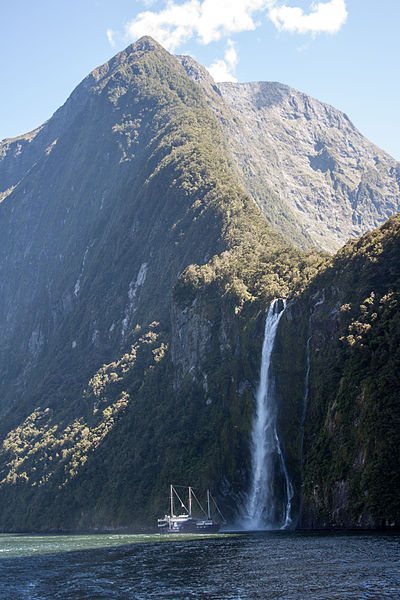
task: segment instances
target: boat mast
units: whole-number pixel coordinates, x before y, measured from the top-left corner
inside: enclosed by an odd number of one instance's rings
[[[210,493],[208,488],[207,490],[207,517],[209,521],[210,519]]]
[[[170,512],[172,518],[174,515],[174,505],[173,490],[173,486],[171,483],[170,488]]]
[[[189,485],[188,491],[189,489],[189,515],[191,518],[192,512],[192,489]]]

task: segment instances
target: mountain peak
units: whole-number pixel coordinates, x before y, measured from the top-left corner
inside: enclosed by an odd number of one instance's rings
[[[168,51],[159,43],[150,36],[146,35],[131,43],[123,50],[114,56],[109,63],[115,61],[119,62],[131,56],[136,54],[156,52],[160,54],[169,55]]]
[[[121,77],[126,80],[132,76],[130,69],[133,63],[139,62],[148,58],[155,57],[160,60],[171,60],[171,55],[159,43],[149,36],[143,36],[138,40],[130,44],[103,64],[93,69],[71,94],[71,98],[78,99],[83,94],[83,101],[86,101],[87,90],[91,88],[103,88],[106,83],[114,76]]]
[[[165,48],[150,36],[146,35],[140,38],[135,42],[134,42],[130,45],[137,50],[141,50],[146,51],[157,49],[161,49],[166,52]]]

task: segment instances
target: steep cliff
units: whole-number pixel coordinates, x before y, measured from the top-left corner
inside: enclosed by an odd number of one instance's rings
[[[338,249],[347,241],[375,228],[400,209],[400,164],[386,153],[368,141],[354,126],[346,115],[334,108],[285,85],[275,82],[257,82],[241,84],[227,83],[215,84],[204,68],[188,57],[180,57],[188,73],[205,91],[209,103],[221,124],[221,129],[234,158],[235,164],[242,177],[243,184],[275,228],[302,247],[315,247],[332,252]]]
[[[174,480],[213,485],[217,491],[239,487],[246,475],[247,436],[259,339],[247,338],[240,350],[240,340],[273,295],[285,293],[299,282],[300,263],[320,260],[315,253],[302,258],[273,232],[248,194],[242,189],[218,125],[201,88],[190,80],[180,63],[150,38],[144,38],[89,75],[52,119],[34,133],[2,144],[1,176],[7,193],[0,206],[1,425],[0,479],[1,527],[37,529],[135,525],[153,521],[169,483]],[[254,305],[249,323],[240,316],[244,305]]]
[[[297,487],[299,526],[312,528],[329,527],[343,528],[400,527],[400,463],[398,449],[400,442],[400,408],[399,401],[400,379],[400,331],[399,308],[400,264],[400,216],[394,216],[380,228],[345,246],[313,281],[307,290],[294,298],[283,319],[276,364],[280,402],[280,423],[285,435],[292,473]]]

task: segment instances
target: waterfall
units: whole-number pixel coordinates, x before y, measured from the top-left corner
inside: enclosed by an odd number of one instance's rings
[[[243,515],[243,526],[247,529],[287,528],[291,522],[291,503],[293,495],[293,489],[286,466],[277,430],[277,410],[274,391],[274,380],[270,367],[271,357],[279,322],[285,309],[285,300],[274,300],[270,306],[266,318],[259,384],[256,397],[256,407],[251,436],[251,483]],[[277,501],[277,495],[275,489],[275,476],[278,472],[283,482],[282,490],[286,497],[283,505]]]

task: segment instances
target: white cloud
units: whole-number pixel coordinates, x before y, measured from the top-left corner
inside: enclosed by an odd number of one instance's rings
[[[237,82],[237,80],[233,74],[238,61],[238,56],[232,40],[228,40],[227,47],[225,53],[224,60],[218,59],[211,64],[208,68],[208,70],[213,78],[217,82],[224,82],[228,81],[233,82]]]
[[[254,31],[260,24],[255,18],[263,14],[269,18],[277,29],[301,34],[336,33],[347,20],[346,0],[310,0],[310,8],[308,12],[297,6],[287,6],[283,0],[183,0],[168,0],[161,11],[146,10],[140,13],[131,21],[126,24],[125,31],[126,38],[133,41],[145,35],[151,36],[170,51],[174,51],[192,38],[205,45],[244,31]],[[208,69],[216,81],[237,81],[233,75],[238,58],[233,42],[229,38],[224,59],[216,59]],[[109,29],[106,33],[111,46],[115,46],[116,33]],[[154,0],[142,0],[146,7],[150,7]]]
[[[171,51],[175,50],[189,39],[194,38],[204,45],[236,33],[255,30],[261,24],[254,20],[257,13],[265,13],[278,29],[302,34],[323,32],[336,33],[347,19],[346,0],[310,1],[310,11],[305,13],[301,7],[287,5],[278,0],[189,0],[179,3],[174,0],[169,0],[164,8],[158,12],[149,10],[140,13],[126,25],[126,36],[133,41],[144,35],[150,35]]]
[[[285,30],[302,34],[309,33],[317,33],[324,32],[333,34],[338,32],[339,30],[346,21],[348,15],[345,0],[331,0],[328,2],[323,2],[313,3],[309,13],[305,14],[301,8],[297,7],[289,7],[285,5],[278,7],[272,7],[269,11],[269,17],[278,29]]]
[[[173,51],[184,42],[193,36],[195,29],[194,24],[199,20],[199,4],[198,0],[191,0],[180,5],[173,2],[169,2],[166,9],[159,12],[146,11],[138,14],[136,18],[127,24],[126,29],[127,36],[131,39],[136,39],[146,35],[150,35],[169,50]]]
[[[109,29],[107,29],[106,34],[109,42],[112,47],[115,47],[115,38],[114,40],[115,33],[113,30]]]
[[[200,19],[196,27],[199,39],[202,43],[207,44],[213,41],[218,41],[222,37],[234,33],[238,33],[244,31],[250,31],[256,29],[256,24],[253,19],[253,13],[262,9],[266,4],[266,0],[204,0],[201,5],[200,10]]]
[[[207,68],[213,78],[215,82],[237,82],[237,80],[230,71],[229,67],[225,61],[221,59],[217,59]]]
[[[232,33],[254,30],[257,26],[252,17],[253,13],[271,5],[272,0],[188,0],[181,4],[169,0],[165,9],[159,12],[147,11],[139,13],[135,19],[126,25],[126,34],[131,39],[136,39],[144,35],[150,35],[170,50],[173,51],[190,38],[195,37],[200,43],[207,44],[227,36]]]
[[[229,39],[228,42],[227,48],[225,54],[225,59],[231,70],[234,70],[238,62],[238,55],[233,41]]]

